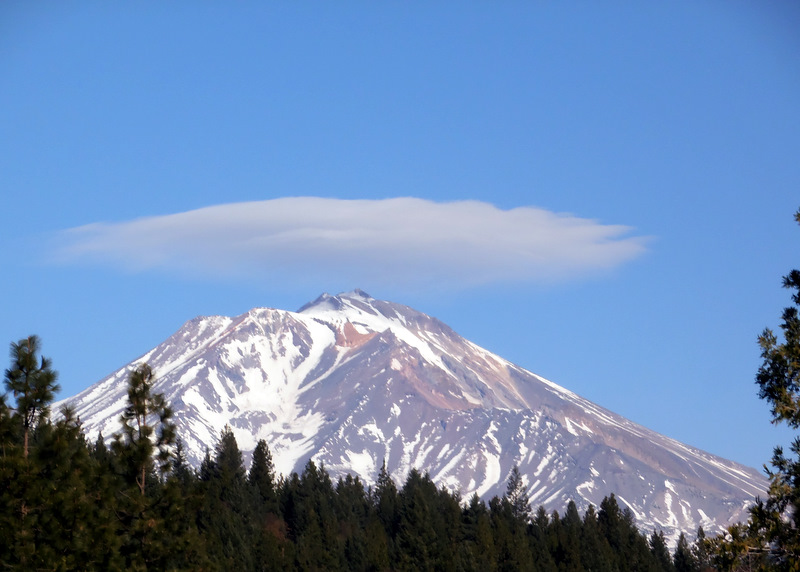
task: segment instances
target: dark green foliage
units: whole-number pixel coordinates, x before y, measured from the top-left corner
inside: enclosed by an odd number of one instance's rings
[[[675,572],[673,562],[662,531],[659,530],[652,533],[649,540],[650,550],[661,571],[666,572]]]
[[[673,556],[673,561],[675,572],[698,572],[700,568],[697,558],[693,553],[684,533],[681,533]]]
[[[504,499],[509,503],[513,517],[523,523],[527,523],[530,517],[531,510],[523,479],[516,464],[512,470],[507,482],[507,489]]]
[[[461,541],[458,546],[457,563],[457,570],[491,571],[496,569],[496,555],[489,512],[484,502],[474,493],[469,502],[463,509],[462,514]]]
[[[23,456],[27,458],[29,449],[29,437],[38,420],[47,416],[50,404],[59,388],[56,382],[57,373],[51,369],[51,360],[42,356],[40,360],[37,355],[40,349],[40,342],[38,336],[32,335],[27,338],[11,344],[10,351],[12,366],[5,370],[5,385],[7,390],[11,392],[16,402],[16,417],[22,426],[23,434]]]
[[[795,438],[790,447],[791,455],[787,455],[781,447],[775,447],[771,463],[772,469],[766,469],[770,482],[767,499],[757,499],[752,509],[747,531],[729,530],[730,543],[719,543],[721,555],[729,554],[736,561],[752,565],[755,558],[759,564],[765,562],[775,570],[800,571],[800,436]],[[783,278],[783,286],[792,291],[792,305],[784,309],[780,326],[783,336],[782,342],[770,329],[765,329],[758,339],[763,361],[756,375],[760,398],[768,402],[774,424],[785,422],[793,431],[800,429],[800,311],[800,270],[795,269]],[[800,224],[800,209],[795,215],[795,220]]]
[[[702,526],[698,528],[695,543],[691,546],[691,551],[698,568],[701,572],[712,568],[712,545],[710,541],[706,536]]]
[[[172,450],[176,437],[176,428],[171,419],[173,411],[166,403],[162,394],[151,392],[155,379],[152,370],[147,364],[140,364],[130,374],[128,388],[128,404],[120,419],[122,423],[122,433],[114,436],[113,448],[128,480],[134,480],[142,497],[145,493],[147,482],[147,476],[157,470],[164,473],[170,469],[172,458]]]
[[[375,488],[372,497],[373,504],[379,520],[383,526],[386,534],[390,537],[394,537],[397,531],[399,523],[399,514],[398,510],[399,504],[398,492],[394,482],[387,470],[384,460],[378,476]]]
[[[201,502],[198,518],[198,526],[206,542],[206,549],[210,557],[221,569],[232,570],[251,570],[254,566],[253,555],[250,547],[256,537],[254,520],[255,496],[251,487],[247,484],[242,456],[231,428],[227,425],[222,431],[212,460],[207,454],[201,474],[199,485],[201,492]]]
[[[636,572],[648,570],[660,570],[659,565],[651,553],[647,539],[637,531],[632,513],[627,508],[622,511],[617,503],[615,495],[612,494],[601,502],[598,517],[599,528],[609,545],[614,556],[615,568],[621,571],[627,571]]]
[[[266,442],[263,439],[258,441],[257,445],[253,453],[251,466],[248,475],[248,482],[258,494],[260,499],[260,504],[263,510],[273,512],[277,511],[276,481],[273,463],[271,453]]]

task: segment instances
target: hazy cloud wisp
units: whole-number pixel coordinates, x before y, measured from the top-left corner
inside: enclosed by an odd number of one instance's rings
[[[347,200],[311,197],[294,197],[214,206],[175,214],[149,217],[118,223],[95,223],[67,230],[60,234],[56,258],[63,262],[86,262],[116,265],[130,271],[161,270],[187,272],[198,275],[292,279],[340,279],[356,285],[383,283],[416,285],[435,283],[451,286],[506,282],[548,282],[573,278],[619,266],[645,252],[646,237],[629,236],[631,227],[607,224],[532,207],[503,210],[487,203],[475,201],[439,203],[417,198],[396,198],[380,200]]]

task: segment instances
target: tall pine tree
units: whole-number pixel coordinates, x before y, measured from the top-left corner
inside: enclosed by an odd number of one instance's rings
[[[130,476],[135,480],[141,495],[145,494],[148,474],[157,469],[162,473],[168,472],[174,455],[172,450],[176,437],[176,428],[172,420],[172,411],[161,393],[153,393],[154,373],[148,364],[140,364],[130,373],[128,387],[128,404],[120,418],[122,425],[122,433],[115,435],[113,448]]]
[[[42,356],[39,360],[37,355],[40,349],[40,341],[37,336],[32,335],[27,338],[11,344],[10,353],[12,362],[11,367],[5,370],[5,384],[7,389],[11,391],[16,403],[17,416],[21,423],[23,432],[23,456],[28,458],[30,434],[38,420],[47,416],[50,404],[59,388],[56,382],[57,374],[51,367],[51,360]]]
[[[775,447],[772,462],[772,469],[767,469],[770,485],[766,500],[759,499],[751,510],[751,534],[759,539],[763,546],[770,546],[775,567],[782,570],[800,571],[800,437],[796,437],[790,447],[792,455],[786,455],[781,447]],[[783,278],[783,287],[793,290],[792,305],[784,309],[780,326],[783,333],[783,342],[769,329],[765,329],[758,339],[762,352],[763,362],[756,376],[760,398],[766,400],[770,405],[773,423],[785,422],[792,430],[800,430],[800,314],[800,270],[795,269]],[[800,209],[794,219],[800,224]]]

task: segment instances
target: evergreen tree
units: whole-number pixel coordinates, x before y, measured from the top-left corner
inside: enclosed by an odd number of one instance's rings
[[[120,538],[119,524],[113,509],[114,491],[110,489],[105,474],[109,472],[109,465],[101,463],[93,458],[78,421],[72,410],[64,408],[58,421],[54,423],[40,423],[33,435],[35,444],[31,451],[37,467],[36,479],[43,488],[36,487],[41,497],[38,503],[40,513],[37,525],[37,557],[40,561],[40,567],[60,567],[78,570],[106,570],[122,564],[119,556]]]
[[[517,465],[514,465],[507,482],[506,493],[504,497],[510,505],[512,516],[525,523],[529,522],[531,509],[529,503],[529,498],[526,491],[524,481]]]
[[[559,564],[559,569],[568,572],[578,572],[582,570],[580,545],[583,532],[583,524],[574,501],[570,500],[568,504],[567,509],[561,522],[561,528],[559,536],[559,557],[557,561]]]
[[[115,435],[112,444],[112,463],[122,480],[116,490],[115,511],[123,531],[120,553],[127,569],[166,569],[171,565],[173,554],[184,538],[177,536],[172,521],[176,512],[182,510],[183,497],[171,493],[173,484],[164,483],[172,464],[176,430],[172,417],[172,411],[161,393],[153,393],[154,375],[148,364],[139,364],[128,377],[128,403],[120,418],[123,430]]]
[[[692,546],[691,551],[695,561],[700,572],[705,572],[712,569],[712,550],[711,541],[706,536],[703,528],[701,525],[698,529],[695,541]]]
[[[250,495],[245,476],[242,454],[231,428],[226,425],[221,432],[219,440],[215,446],[213,460],[207,453],[201,469],[201,488],[203,492],[203,502],[198,519],[198,524],[206,542],[209,556],[218,568],[229,570],[252,570],[254,565],[251,548],[255,539],[253,507],[255,495]]]
[[[10,368],[5,370],[5,383],[7,390],[11,391],[16,403],[17,415],[21,422],[23,430],[23,456],[27,458],[29,451],[29,440],[30,434],[38,420],[47,416],[50,404],[59,388],[57,382],[57,373],[51,369],[51,360],[44,357],[38,358],[37,354],[40,349],[40,341],[38,336],[32,335],[27,338],[11,344],[10,352],[12,364]]]
[[[614,568],[623,571],[642,572],[648,570],[659,570],[658,566],[653,558],[646,538],[637,530],[633,516],[629,509],[621,510],[617,504],[615,495],[612,493],[601,502],[598,514],[598,522],[601,531],[609,544],[614,557]]]
[[[221,483],[224,488],[229,490],[242,488],[245,482],[245,471],[243,457],[236,439],[230,426],[226,425],[221,432],[220,438],[215,448],[214,466],[215,476]]]
[[[464,508],[462,515],[462,540],[458,558],[458,569],[490,572],[496,569],[496,557],[489,513],[485,503],[474,493],[469,502]]]
[[[671,556],[669,552],[665,538],[662,530],[656,531],[654,530],[650,537],[649,542],[650,550],[659,569],[663,572],[675,572]]]
[[[176,436],[176,429],[172,419],[172,410],[167,404],[162,394],[151,392],[155,379],[152,370],[148,364],[140,364],[130,373],[128,387],[128,404],[120,418],[122,425],[122,434],[115,434],[113,448],[128,475],[135,481],[141,495],[145,494],[147,475],[157,469],[164,474],[171,467],[172,451]],[[155,418],[159,419],[156,425],[152,424]]]
[[[529,545],[532,559],[536,566],[536,570],[542,572],[554,572],[558,570],[555,559],[553,554],[554,546],[557,541],[553,536],[559,534],[555,531],[559,526],[551,526],[551,520],[546,510],[543,506],[539,506],[534,515],[528,528]]]
[[[402,570],[432,570],[436,538],[436,533],[433,526],[433,515],[436,493],[436,488],[427,475],[422,475],[415,469],[411,469],[399,497],[400,503],[400,515],[397,539],[398,559]]]
[[[699,566],[696,558],[691,549],[684,533],[681,531],[673,556],[674,567],[676,572],[698,572]]]
[[[339,542],[344,544],[344,560],[351,570],[365,570],[367,566],[367,540],[365,532],[370,511],[370,504],[363,485],[358,477],[353,477],[349,474],[344,478],[340,478],[336,487],[334,499],[334,507],[339,533]]]
[[[374,508],[370,512],[368,518],[365,531],[365,569],[371,571],[379,572],[388,571],[390,568],[390,550],[389,548],[390,540],[386,533],[385,529]]]
[[[175,448],[174,459],[170,475],[185,487],[190,489],[195,483],[196,477],[193,471],[187,462],[183,441],[177,437]]]
[[[297,546],[296,556],[298,565],[301,569],[320,570],[330,570],[340,567],[343,557],[342,547],[337,542],[336,533],[337,529],[334,508],[334,489],[329,475],[323,466],[317,467],[313,460],[309,460],[299,481],[295,499],[296,517],[293,524],[296,530]]]
[[[277,500],[275,488],[275,473],[271,453],[265,440],[259,440],[253,453],[251,465],[248,475],[248,482],[257,492],[264,510],[268,512],[275,512],[277,509]]]
[[[397,488],[386,467],[386,462],[384,460],[378,476],[375,488],[372,495],[372,500],[378,518],[383,526],[387,536],[393,538],[397,531],[399,518],[398,505],[399,501]]]
[[[495,497],[490,500],[489,507],[497,555],[497,569],[501,571],[532,570],[533,560],[528,540],[527,527],[524,521],[514,515],[512,505],[506,496],[501,499]]]
[[[772,469],[767,469],[770,485],[766,501],[758,499],[751,511],[750,534],[760,540],[762,545],[771,547],[774,567],[783,570],[800,570],[800,437],[796,437],[790,447],[793,456],[787,456],[781,447],[775,447],[772,462]],[[793,290],[792,299],[793,305],[784,309],[781,326],[784,341],[779,342],[778,337],[768,328],[757,338],[762,351],[763,362],[756,376],[760,398],[766,400],[770,405],[773,423],[785,422],[792,430],[800,430],[800,317],[797,312],[800,305],[800,270],[795,269],[783,278],[783,287]],[[800,209],[795,215],[795,220],[800,224]]]
[[[581,538],[581,562],[586,570],[591,570],[595,572],[611,572],[613,559],[611,553],[610,547],[601,532],[597,514],[593,505],[590,504],[585,513],[583,519],[583,526]]]

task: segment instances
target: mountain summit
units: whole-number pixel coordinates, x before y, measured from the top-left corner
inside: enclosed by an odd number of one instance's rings
[[[462,497],[503,495],[510,471],[516,464],[524,477],[531,504],[561,511],[571,498],[583,509],[613,492],[646,531],[658,527],[670,535],[703,527],[713,533],[729,522],[746,519],[746,507],[766,489],[766,480],[755,470],[693,448],[646,429],[469,342],[440,321],[403,305],[375,299],[359,289],[334,296],[324,294],[296,312],[258,308],[237,317],[199,317],[190,321],[156,348],[67,401],[75,408],[88,435],[110,435],[119,429],[119,418],[126,403],[127,378],[134,364],[148,362],[157,376],[155,391],[162,392],[172,405],[189,460],[197,466],[229,423],[242,450],[249,455],[261,437],[270,445],[277,471],[285,475],[301,469],[312,458],[335,476],[350,472],[373,484],[383,461],[393,476],[401,482],[412,467],[428,473],[437,484],[462,493]]]

